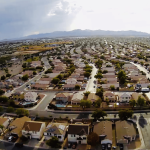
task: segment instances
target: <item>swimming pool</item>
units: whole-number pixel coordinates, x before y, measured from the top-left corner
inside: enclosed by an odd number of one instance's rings
[[[56,107],[66,107],[66,105],[62,104],[55,104]]]

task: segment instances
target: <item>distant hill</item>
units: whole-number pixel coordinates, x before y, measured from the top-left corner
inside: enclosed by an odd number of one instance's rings
[[[76,29],[78,30],[66,31],[57,31],[50,33],[43,33],[31,35],[23,37],[11,39],[0,40],[1,42],[8,41],[12,41],[16,40],[16,41],[20,40],[31,39],[48,38],[52,38],[65,37],[82,37],[99,36],[127,36],[144,37],[150,37],[150,34],[143,32],[135,31],[131,30],[127,31],[117,31],[101,30],[84,30]]]
[[[76,29],[78,30],[66,31],[58,31],[50,33],[45,33],[33,35],[30,35],[23,38],[43,38],[50,37],[48,38],[59,37],[74,37],[89,36],[138,36],[136,37],[150,36],[150,34],[143,32],[128,30],[130,31],[113,31],[97,30],[84,30]]]

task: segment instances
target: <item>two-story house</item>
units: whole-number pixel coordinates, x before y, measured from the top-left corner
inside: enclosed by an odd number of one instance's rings
[[[114,124],[116,124],[116,136],[117,144],[126,144],[130,142],[135,140],[136,138],[136,131],[135,127],[134,127],[132,122],[126,121],[118,121]]]
[[[131,94],[130,94],[126,92],[127,93],[119,93],[119,101],[122,102],[129,102],[131,98]]]
[[[87,144],[87,137],[89,134],[89,124],[70,124],[68,128],[68,142],[74,142],[80,144]]]
[[[69,101],[71,99],[72,93],[58,93],[55,98],[56,98],[57,101],[60,101],[65,103]]]
[[[35,102],[38,96],[36,92],[28,92],[24,95],[24,99],[27,101],[30,101]]]
[[[104,100],[108,99],[110,102],[115,102],[116,101],[115,94],[113,92],[109,91],[105,91],[104,94]]]
[[[42,138],[46,125],[45,127],[45,122],[30,121],[28,121],[24,123],[22,130],[22,135],[26,136],[24,137],[29,137],[31,139],[32,138],[41,139]]]
[[[45,138],[43,139],[48,140],[52,137],[55,136],[58,138],[59,142],[63,142],[64,140],[67,128],[67,124],[65,123],[49,123],[46,128],[44,132],[44,136]]]

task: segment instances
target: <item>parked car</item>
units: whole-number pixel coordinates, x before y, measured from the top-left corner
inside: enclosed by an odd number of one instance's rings
[[[10,143],[13,139],[13,136],[9,136],[8,140]]]

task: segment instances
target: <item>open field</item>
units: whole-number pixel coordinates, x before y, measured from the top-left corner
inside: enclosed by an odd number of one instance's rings
[[[43,47],[46,45],[50,45],[57,44],[61,45],[62,44],[69,44],[72,42],[67,41],[69,42],[60,42],[48,43],[44,44],[46,43],[40,45],[32,46],[23,46],[18,49],[20,51],[25,51],[29,52],[32,51],[30,52],[35,51],[41,51],[50,50],[56,47]]]

